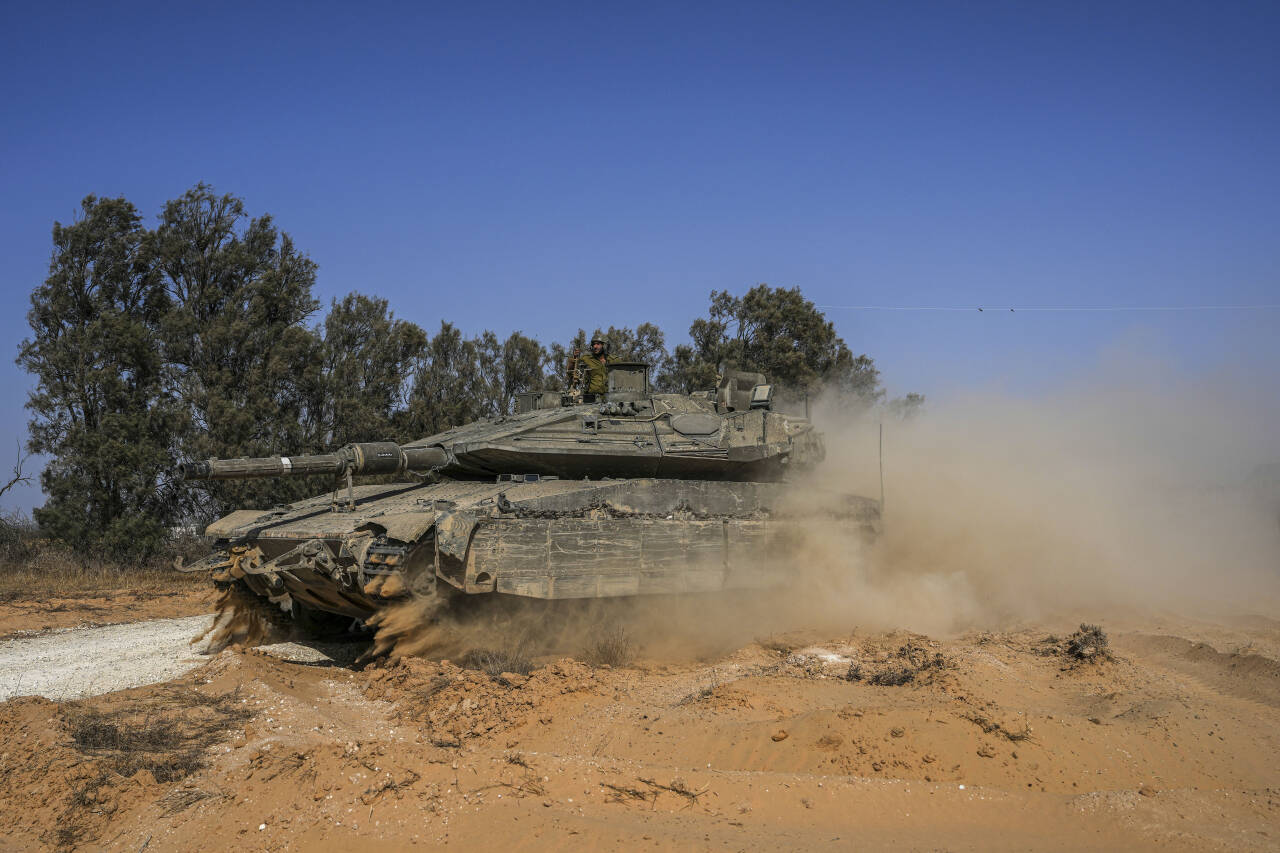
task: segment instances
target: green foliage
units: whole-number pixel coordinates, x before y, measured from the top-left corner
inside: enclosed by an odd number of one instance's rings
[[[797,288],[787,289],[758,284],[740,298],[722,290],[711,292],[708,316],[694,321],[690,328],[691,344],[678,346],[659,377],[659,386],[686,393],[715,387],[719,370],[728,367],[761,372],[790,392],[831,392],[846,405],[866,407],[880,400],[883,395],[874,361],[866,355],[854,356],[844,341],[836,334],[833,324]]]
[[[181,438],[184,454],[197,458],[271,455],[287,448],[297,452],[319,450],[314,418],[306,411],[307,391],[320,383],[322,341],[303,324],[319,305],[312,296],[316,264],[295,249],[288,235],[280,233],[268,215],[248,220],[242,200],[200,184],[165,206],[155,237],[159,268],[173,305],[164,325],[164,345],[174,376],[173,391],[188,407],[193,428]],[[197,518],[207,519],[234,505],[265,506],[300,497],[315,488],[295,479],[214,482],[186,491],[193,501],[186,507]]]
[[[165,475],[174,462],[175,438],[186,423],[170,392],[159,332],[171,304],[158,272],[155,240],[142,228],[137,210],[126,200],[89,197],[82,202],[81,219],[70,225],[54,224],[54,252],[47,280],[32,293],[28,318],[34,336],[22,342],[17,363],[37,379],[26,406],[31,412],[29,449],[53,457],[40,478],[48,501],[33,514],[42,531],[84,549],[100,550],[114,555],[150,553],[162,544],[166,525],[174,518],[174,488]]]
[[[514,411],[515,394],[542,389],[544,380],[544,368],[548,359],[547,352],[539,342],[518,332],[514,332],[502,343],[491,331],[485,331],[475,342],[478,361],[476,371],[479,381],[480,409],[484,416],[491,417],[508,414]]]
[[[474,340],[466,339],[456,327],[447,322],[442,322],[440,330],[431,340],[414,371],[413,382],[407,409],[402,418],[404,432],[417,436],[427,436],[470,421],[480,416],[481,378],[479,374],[479,350]]]
[[[416,324],[396,319],[384,299],[351,293],[340,302],[334,300],[322,328],[320,381],[315,384],[307,408],[314,423],[311,430],[320,445],[331,448],[354,442],[386,440],[390,438],[405,441],[418,436],[397,433],[395,416],[407,406],[409,385],[406,379],[426,348],[428,341],[426,333]]]

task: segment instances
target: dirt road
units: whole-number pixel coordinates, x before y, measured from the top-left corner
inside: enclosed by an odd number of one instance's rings
[[[55,700],[75,699],[174,679],[206,661],[190,641],[209,626],[212,617],[206,615],[175,619],[162,619],[99,627],[57,631],[33,637],[22,637],[0,641],[0,702],[18,696],[36,695]]]

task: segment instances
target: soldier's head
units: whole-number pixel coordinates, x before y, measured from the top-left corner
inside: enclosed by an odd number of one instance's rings
[[[606,354],[607,350],[607,343],[602,339],[596,338],[591,341],[591,348],[592,352],[596,357],[600,357]]]

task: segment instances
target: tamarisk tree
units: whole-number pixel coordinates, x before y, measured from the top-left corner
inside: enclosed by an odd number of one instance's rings
[[[159,329],[170,310],[169,298],[157,267],[154,241],[142,226],[135,207],[123,198],[99,199],[89,195],[82,203],[80,219],[70,225],[54,224],[53,252],[48,279],[32,293],[28,319],[33,335],[22,343],[17,362],[37,379],[26,405],[31,412],[29,450],[52,457],[39,478],[48,501],[32,514],[42,530],[82,549],[118,556],[146,554],[159,546],[174,515],[174,491],[166,476],[175,460],[175,438],[184,426],[184,415],[170,393]]]
[[[270,215],[249,219],[242,200],[200,184],[166,205],[155,233],[156,264],[173,306],[164,321],[163,338],[176,394],[187,405],[192,427],[181,437],[184,454],[199,458],[273,455],[287,450],[297,453],[318,451],[323,437],[308,431],[307,391],[320,383],[322,341],[305,323],[319,306],[312,294],[317,266],[277,229]],[[314,490],[314,485],[295,479],[214,482],[186,492],[193,502],[186,507],[194,519],[207,520],[232,506],[264,506],[298,498]]]

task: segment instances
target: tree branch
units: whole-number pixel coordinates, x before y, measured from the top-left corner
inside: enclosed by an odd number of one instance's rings
[[[23,464],[30,454],[23,454],[21,444],[19,441],[18,446],[18,457],[12,469],[13,476],[9,481],[0,488],[0,496],[2,496],[13,487],[21,483],[26,484],[30,484],[30,477],[23,474]]]

